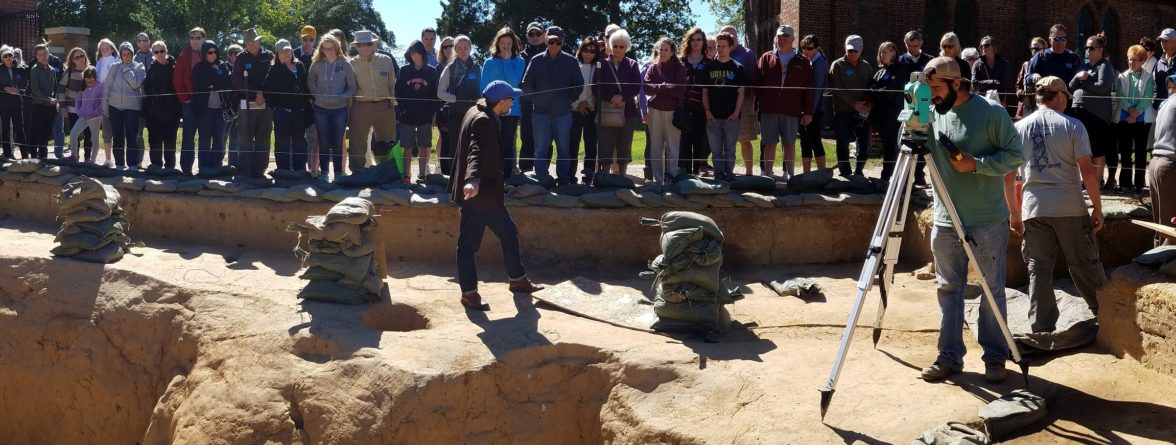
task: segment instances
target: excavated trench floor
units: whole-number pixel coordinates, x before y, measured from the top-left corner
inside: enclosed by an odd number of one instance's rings
[[[852,298],[858,264],[732,271],[734,282],[743,283],[747,298],[732,307],[733,318],[744,325],[716,344],[621,329],[533,305],[529,297],[511,295],[502,282],[486,282],[481,289],[494,310],[486,314],[465,312],[458,303],[450,265],[391,263],[388,298],[379,304],[359,307],[298,302],[298,264],[291,254],[156,244],[107,267],[49,257],[51,228],[0,222],[0,394],[0,417],[5,444],[175,444],[610,443],[626,444],[763,443],[908,443],[926,429],[947,420],[972,421],[980,405],[1022,385],[1018,377],[995,386],[983,382],[977,344],[968,336],[967,372],[940,385],[917,380],[918,369],[934,360],[938,315],[933,284],[901,273],[887,316],[887,329],[877,350],[871,349],[869,329],[859,329],[827,419],[820,421],[817,390],[827,376]],[[1170,443],[1176,440],[1176,379],[1092,346],[1043,360],[1032,371],[1032,388],[1051,394],[1050,416],[1009,443]],[[777,296],[757,282],[789,276],[811,276],[826,288],[827,301],[809,303]],[[648,284],[626,273],[589,277],[648,294]],[[532,269],[532,276],[546,285],[573,278],[576,271]],[[483,264],[483,279],[501,279],[503,271]],[[873,301],[862,320],[873,320]]]

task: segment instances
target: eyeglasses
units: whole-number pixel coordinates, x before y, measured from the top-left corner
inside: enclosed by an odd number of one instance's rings
[[[4,58],[12,58],[15,57],[11,54],[5,54],[1,57]]]
[[[1066,36],[1054,36],[1056,37],[1052,37],[1052,40],[1056,42],[1063,42],[1068,40],[1068,37]]]
[[[167,52],[167,50],[153,50],[155,51],[151,51],[155,54],[166,54]]]
[[[808,46],[804,46],[803,45],[802,50],[807,51],[812,51],[816,49],[816,47]]]
[[[369,47],[373,45],[372,43],[357,43],[356,46],[359,47]]]
[[[83,60],[87,58],[87,56],[83,55],[76,55],[72,57],[72,60]],[[9,57],[11,56],[7,56],[5,57]]]
[[[953,45],[941,45],[941,48],[944,49],[953,49],[956,47]]]
[[[563,45],[563,41],[558,39],[549,39],[548,41],[547,39],[547,44],[557,46],[561,46]]]
[[[544,33],[540,31],[530,31],[525,34],[529,37],[538,37],[543,35]]]

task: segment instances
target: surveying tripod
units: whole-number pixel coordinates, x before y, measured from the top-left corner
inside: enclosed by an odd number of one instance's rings
[[[906,86],[906,107],[899,119],[903,122],[900,139],[901,147],[894,175],[888,187],[881,211],[872,234],[867,257],[857,283],[857,291],[831,372],[821,392],[821,415],[823,419],[830,403],[867,295],[877,279],[881,298],[873,330],[873,341],[876,348],[881,335],[881,327],[888,301],[888,293],[893,282],[894,268],[898,261],[906,219],[910,212],[909,204],[914,184],[916,155],[926,155],[927,131],[931,119],[930,108],[930,90],[922,73],[913,73],[911,83]],[[971,264],[978,264],[972,246],[976,242],[963,226],[953,202],[945,187],[933,156],[927,155],[927,169],[939,202],[946,208],[955,231]],[[1019,364],[1028,387],[1028,364],[1022,358],[985,277],[981,274],[980,284],[984,296],[1003,334],[1015,363]]]

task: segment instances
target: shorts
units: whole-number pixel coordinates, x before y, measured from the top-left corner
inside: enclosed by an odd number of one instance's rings
[[[400,123],[398,131],[401,146],[406,149],[412,149],[432,147],[432,127],[430,124],[414,125]]]
[[[762,135],[762,143],[766,145],[773,145],[782,141],[786,146],[793,146],[797,138],[799,127],[799,118],[778,113],[762,113],[760,117],[761,121]]]
[[[755,100],[747,100],[746,97],[741,111],[740,118],[740,127],[737,141],[741,142],[755,140],[759,135],[759,122],[755,112]]]

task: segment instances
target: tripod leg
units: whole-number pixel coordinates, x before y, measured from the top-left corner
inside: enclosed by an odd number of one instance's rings
[[[965,231],[960,222],[959,216],[952,200],[945,187],[936,164],[932,156],[926,156],[927,168],[931,178],[938,197],[942,202],[951,218],[954,231],[962,243],[965,252],[971,264],[979,264],[972,248],[972,239]],[[981,277],[980,284],[985,298],[1006,341],[1014,362],[1020,365],[1028,387],[1028,364],[1024,363],[1018,348],[1007,325],[1004,314],[999,308],[996,302],[992,291],[988,285],[987,279],[981,271]]]
[[[889,291],[893,283],[893,273],[900,254],[906,218],[909,213],[909,203],[913,185],[914,174],[913,163],[913,151],[904,146],[896,163],[896,172],[891,187],[901,193],[899,201],[892,203],[897,206],[895,215],[889,220],[890,224],[887,235],[889,239],[883,253],[883,266],[878,275],[880,295],[881,297],[873,330],[873,344],[876,349],[881,336],[883,319],[888,305]]]

